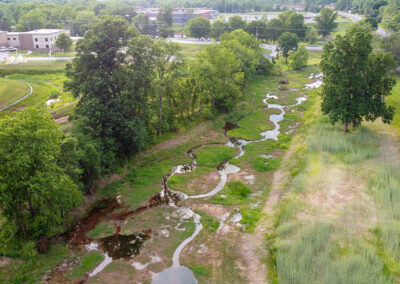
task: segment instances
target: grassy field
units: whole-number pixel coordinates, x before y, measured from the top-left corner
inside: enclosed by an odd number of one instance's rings
[[[10,64],[0,63],[0,74],[8,75],[15,74],[41,74],[59,72],[64,72],[67,61],[52,61],[52,64],[48,61],[32,61],[26,63],[20,64],[16,64],[12,65]]]
[[[15,80],[0,78],[0,108],[4,107],[12,103],[29,93],[29,87],[25,84],[22,82]]]
[[[189,57],[193,56],[197,53],[202,50],[206,47],[206,45],[196,44],[187,44],[179,43],[179,47],[180,45],[182,47],[183,53],[184,55]]]

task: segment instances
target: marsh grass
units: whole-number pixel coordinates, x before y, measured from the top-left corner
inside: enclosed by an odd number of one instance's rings
[[[384,167],[373,177],[370,185],[374,196],[379,203],[384,209],[387,212],[394,218],[398,220],[400,219],[400,171],[390,167]]]
[[[342,129],[338,124],[334,125],[330,124],[324,116],[311,130],[311,135],[307,138],[309,151],[324,151],[333,154],[346,164],[349,164],[362,162],[378,156],[380,152],[379,147],[378,140],[374,132],[367,127],[362,126],[354,130],[350,133],[344,133]]]
[[[376,253],[374,248],[365,244],[353,244],[351,248],[343,247],[335,237],[335,233],[338,229],[331,224],[325,223],[316,223],[302,227],[298,234],[290,237],[290,242],[288,242],[278,236],[277,244],[277,268],[279,279],[279,283],[368,283],[390,283],[384,272],[384,265],[379,257]]]

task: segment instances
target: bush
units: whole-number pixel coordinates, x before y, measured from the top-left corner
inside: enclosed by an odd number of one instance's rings
[[[226,185],[222,191],[220,196],[216,196],[212,198],[212,203],[216,204],[231,205],[239,204],[243,204],[244,202],[251,192],[251,190],[239,181],[233,181],[235,182],[230,182],[226,184]],[[225,195],[225,197],[221,196],[222,195]]]

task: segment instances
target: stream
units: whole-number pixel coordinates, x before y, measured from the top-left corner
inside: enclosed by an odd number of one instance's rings
[[[195,229],[191,236],[184,240],[176,249],[173,255],[172,262],[172,266],[158,273],[152,273],[152,284],[168,284],[183,283],[187,284],[198,283],[192,271],[188,268],[180,264],[180,256],[182,251],[200,232],[203,228],[200,215],[196,213],[188,207],[178,206],[179,202],[186,199],[194,199],[207,198],[215,195],[223,189],[227,181],[229,174],[238,173],[241,169],[228,161],[217,168],[220,176],[220,181],[217,186],[208,193],[190,196],[181,192],[172,190],[168,185],[168,179],[175,174],[181,174],[193,171],[197,165],[197,160],[192,148],[187,153],[194,161],[189,164],[175,166],[172,170],[162,181],[163,187],[160,193],[155,196],[149,201],[147,206],[132,211],[124,212],[112,216],[113,220],[120,220],[154,206],[167,205],[175,208],[188,218],[193,218],[195,225]],[[151,231],[141,233],[127,236],[120,236],[118,226],[115,235],[97,240],[93,240],[83,237],[88,230],[80,233],[78,224],[74,237],[81,235],[81,244],[85,244],[88,250],[101,248],[104,252],[105,260],[88,275],[92,277],[104,269],[114,259],[124,258],[129,259],[137,255],[143,242],[150,237]],[[260,133],[262,138],[255,140],[234,139],[230,138],[226,145],[232,147],[239,149],[239,153],[233,159],[243,156],[245,153],[244,146],[253,143],[264,141],[268,139],[278,140],[278,136],[280,133],[280,123],[284,118],[285,112],[285,108],[297,106],[307,99],[306,95],[296,98],[296,103],[292,105],[283,105],[268,103],[269,99],[278,99],[274,92],[269,92],[263,100],[268,109],[276,109],[280,110],[280,114],[273,114],[268,118],[274,123],[274,128]],[[317,88],[321,86],[323,77],[318,74],[313,74],[308,78],[314,78],[318,81],[305,85],[305,89]],[[123,207],[113,202],[114,209]],[[225,220],[221,220],[220,227],[224,225]],[[240,222],[241,217],[238,214],[237,218]],[[128,238],[128,240],[121,240],[121,238]]]

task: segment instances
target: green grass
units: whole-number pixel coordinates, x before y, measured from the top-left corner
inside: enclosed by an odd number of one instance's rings
[[[48,61],[33,61],[23,64],[7,65],[3,63],[0,63],[0,74],[8,75],[15,74],[42,74],[58,72],[64,72],[67,61],[53,61],[50,65]]]
[[[308,139],[308,143],[310,151],[323,151],[334,154],[337,157],[344,162],[349,164],[353,163],[362,162],[377,156],[380,152],[377,138],[373,131],[368,128],[369,127],[362,126],[354,130],[350,133],[344,133],[342,127],[337,124],[335,125],[331,125],[326,117],[323,117],[311,130],[311,134]]]
[[[113,234],[114,232],[114,228],[109,225],[111,224],[107,223],[99,223],[94,229],[89,232],[87,236],[90,238],[96,238],[105,237]]]
[[[226,133],[233,138],[241,138],[247,140],[256,140],[262,138],[260,134],[261,132],[273,129],[273,123],[269,120],[270,114],[279,114],[281,111],[274,109],[260,109],[251,113],[247,116],[237,122],[238,128],[231,130]]]
[[[280,165],[282,159],[271,159],[273,158],[268,159],[263,157],[255,157],[253,161],[253,168],[260,172],[264,172],[266,171],[273,170],[277,169]]]
[[[83,259],[81,265],[73,270],[71,275],[75,278],[77,278],[92,270],[102,262],[104,258],[103,254],[97,253],[92,253]]]
[[[199,189],[196,184],[192,184],[192,185],[189,189],[188,184],[189,182],[194,179],[198,179],[202,177],[204,177],[213,171],[214,171],[214,169],[210,167],[196,167],[194,171],[188,173],[182,174],[176,174],[170,177],[168,181],[168,185],[169,185],[171,189],[178,191],[183,192],[190,195],[197,194]]]
[[[397,83],[394,87],[391,95],[386,97],[386,103],[391,106],[396,108],[394,118],[391,124],[396,128],[396,132],[400,135],[400,80],[399,82],[400,77],[397,77]]]
[[[182,47],[182,51],[185,56],[193,56],[197,53],[202,50],[206,47],[206,45],[198,44],[187,44],[179,43],[179,47],[180,45]]]
[[[231,159],[235,156],[236,150],[236,149],[231,147],[225,146],[219,146],[207,145],[195,151],[195,153],[197,157],[197,162],[198,166],[215,167],[216,167],[227,161]]]
[[[397,220],[400,220],[400,205],[399,207],[400,199],[400,170],[388,167],[383,167],[373,178],[371,182],[371,186],[372,192],[375,197],[384,210],[390,215]]]
[[[45,254],[39,254],[35,256],[30,260],[26,261],[18,260],[7,266],[3,267],[0,266],[0,283],[35,283],[39,281],[39,277],[45,273],[45,271],[52,269],[57,266],[61,264],[63,260],[67,257],[68,250],[64,245],[58,244],[57,245],[51,244],[48,250]]]
[[[29,93],[29,89],[27,85],[22,82],[17,81],[15,80],[0,78],[0,108],[1,108],[10,104],[21,98]]]
[[[246,206],[242,208],[241,209],[242,219],[240,223],[245,226],[245,232],[247,232],[252,233],[257,225],[261,217],[261,208],[259,207],[254,207]]]
[[[334,236],[335,229],[332,225],[324,223],[315,223],[289,235],[289,238],[285,237],[281,239],[278,235],[277,246],[277,266],[279,283],[293,283],[291,279],[296,279],[296,283],[391,283],[386,278],[383,271],[384,266],[379,257],[371,247],[361,244],[361,247],[354,246],[350,248],[341,246]]]
[[[296,98],[298,98],[304,96],[304,94],[298,91],[279,91],[272,94],[278,97],[277,98],[277,99],[272,98],[267,101],[267,102],[271,104],[288,105],[292,105],[296,103],[297,103]]]
[[[239,181],[233,181],[235,182],[230,182],[225,185],[225,186],[220,192],[218,196],[213,196],[211,202],[214,204],[231,205],[235,205],[244,204],[246,200],[251,192],[251,190]]]
[[[203,224],[204,228],[206,231],[211,233],[215,232],[218,228],[220,224],[220,223],[218,219],[207,215],[204,211],[199,210],[195,210],[193,211],[201,216],[201,223]]]
[[[210,276],[211,272],[211,269],[212,268],[199,265],[188,265],[188,268],[191,269],[196,277],[203,276],[207,277]]]

